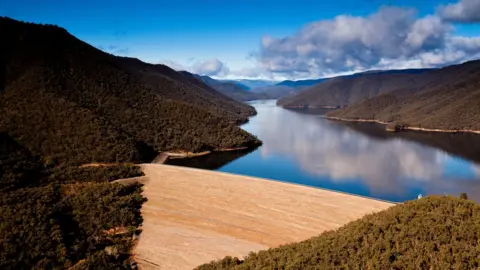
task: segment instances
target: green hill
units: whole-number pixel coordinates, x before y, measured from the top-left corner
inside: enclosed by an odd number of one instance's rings
[[[235,269],[478,269],[480,265],[480,206],[472,201],[450,197],[428,197],[420,200],[407,202],[375,214],[368,215],[361,219],[350,223],[334,231],[327,232],[305,241],[251,254],[243,260],[228,257],[224,259],[197,267],[202,270]]]
[[[230,99],[226,97],[197,80],[191,80],[165,66],[147,64],[135,59],[118,57],[103,52],[75,38],[60,27],[23,23],[2,17],[0,21],[0,34],[3,40],[0,45],[1,87],[0,100],[0,129],[16,139],[34,153],[50,159],[79,163],[115,161],[137,161],[150,159],[155,152],[166,151],[200,151],[258,145],[259,140],[239,128],[235,125],[247,121],[247,117],[255,113],[253,108]]]
[[[332,112],[327,116],[351,119],[372,119],[387,122],[399,123],[404,126],[409,126],[434,129],[461,130],[480,130],[480,123],[478,119],[480,115],[480,61],[476,60],[420,74],[420,78],[430,82],[418,88],[407,87],[371,98]]]
[[[305,107],[303,106],[318,107],[326,106],[333,107],[341,107],[383,94],[407,87],[415,89],[431,82],[435,78],[427,78],[421,76],[430,70],[425,69],[411,69],[405,70],[371,71],[326,79],[293,95],[280,99],[277,104],[284,107]]]

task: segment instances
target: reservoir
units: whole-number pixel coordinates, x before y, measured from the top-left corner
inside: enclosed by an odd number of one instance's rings
[[[343,192],[390,201],[399,202],[414,199],[419,195],[446,194],[458,196],[462,192],[466,192],[470,198],[480,202],[480,135],[466,134],[407,132],[395,133],[386,132],[383,125],[363,123],[349,123],[326,120],[322,115],[288,110],[275,106],[275,100],[250,102],[259,113],[241,127],[264,141],[262,146],[252,151],[245,151],[218,153],[195,158],[169,160],[167,164],[200,168],[270,179]]]

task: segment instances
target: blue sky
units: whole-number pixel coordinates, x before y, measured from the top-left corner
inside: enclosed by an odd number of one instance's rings
[[[441,5],[454,4],[459,1],[435,0],[346,0],[328,1],[298,0],[292,1],[274,0],[241,0],[218,1],[214,0],[150,1],[133,1],[122,0],[112,1],[42,0],[1,0],[0,5],[0,15],[26,21],[56,24],[66,28],[70,33],[95,46],[116,54],[132,56],[151,63],[166,63],[178,69],[184,68],[193,71],[204,71],[208,75],[220,75],[228,77],[250,77],[256,73],[261,77],[288,78],[314,77],[375,67],[382,64],[377,58],[356,64],[357,58],[348,59],[332,58],[339,64],[335,66],[311,62],[320,59],[331,59],[327,53],[332,48],[318,48],[317,52],[310,55],[291,55],[292,52],[282,48],[279,39],[285,37],[290,38],[286,41],[298,47],[304,39],[301,35],[295,36],[301,28],[314,22],[332,20],[339,15],[348,15],[354,17],[365,17],[378,12],[381,6],[387,6],[416,9],[415,18],[422,18],[429,15],[435,15]],[[475,18],[467,23],[453,20],[447,24],[455,29],[449,31],[448,35],[471,37],[480,36],[480,26]],[[265,35],[277,40],[268,46],[262,44],[262,39]],[[358,50],[370,50],[371,44],[364,46]],[[316,42],[328,38],[321,35]],[[219,73],[219,65],[226,69]],[[462,0],[468,2],[476,2],[480,0]],[[287,60],[280,58],[289,55]]]

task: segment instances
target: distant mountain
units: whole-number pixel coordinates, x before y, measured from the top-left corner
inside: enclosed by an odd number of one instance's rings
[[[480,130],[480,85],[480,61],[476,60],[461,64],[414,74],[405,74],[398,76],[390,74],[385,79],[391,78],[388,90],[373,97],[348,106],[342,109],[331,112],[327,116],[348,119],[360,119],[377,120],[393,124],[393,128],[397,127],[401,129],[409,126],[434,129],[459,130]]]
[[[279,99],[288,96],[294,95],[306,87],[293,87],[282,85],[270,85],[268,86],[260,87],[250,90],[253,92],[264,95],[270,98],[271,99]]]
[[[293,81],[291,80],[286,80],[276,84],[278,86],[286,86],[295,88],[296,87],[306,87],[315,85],[324,81],[328,79],[329,78],[319,78],[321,79],[302,80]]]
[[[275,85],[277,82],[278,81],[263,80],[243,79],[238,79],[236,80],[223,80],[221,81],[226,82],[237,83],[243,85],[247,88],[249,89],[253,89],[261,87],[263,87],[271,85]]]
[[[234,84],[240,88],[244,90],[248,90],[252,89],[248,86],[238,81],[232,80],[217,80],[217,81],[225,83],[229,83]]]
[[[423,82],[416,77],[421,74],[431,70],[429,69],[412,69],[408,70],[398,70],[376,71],[370,71],[332,78],[324,80],[314,86],[307,88],[295,95],[278,100],[278,105],[286,107],[293,107],[308,106],[312,107],[331,106],[344,106],[379,95],[379,94],[386,93],[408,86],[420,86]]]
[[[296,94],[301,90],[307,88],[307,87],[321,82],[326,79],[307,80],[291,81],[284,81],[280,82],[263,80],[218,80],[221,82],[227,83],[231,83],[236,85],[240,88],[247,89],[255,95],[240,98],[237,96],[228,93],[228,90],[216,89],[225,94],[238,100],[268,99],[277,99]]]
[[[387,73],[399,73],[412,74],[419,73],[425,71],[425,69],[413,69],[409,70],[393,70],[391,71],[373,70],[361,73],[330,78],[324,78],[304,80],[296,80],[298,81],[287,80],[280,82],[276,84],[257,88],[252,91],[262,93],[272,98],[276,99],[289,98],[304,92],[305,91],[310,88],[316,87],[325,82],[334,78],[354,78],[362,76],[366,74]],[[300,105],[296,104],[294,105],[290,105],[296,107]],[[281,105],[283,101],[280,101],[279,104]]]
[[[189,73],[185,71],[180,72],[189,76],[193,76],[206,84],[221,93],[235,100],[240,101],[248,101],[262,99],[268,99],[268,96],[261,93],[257,93],[250,91],[246,89],[247,87],[240,83],[231,81],[227,81],[217,80],[212,78],[208,76],[203,76]]]
[[[340,76],[343,77],[354,77],[359,75],[366,74],[377,73],[377,74],[381,73],[386,74],[390,73],[395,74],[418,74],[427,71],[435,70],[435,68],[421,68],[417,69],[403,69],[383,70],[370,70],[350,75]]]
[[[296,81],[288,80],[283,81],[276,84],[257,88],[252,90],[259,93],[263,93],[264,95],[268,96],[273,99],[279,99],[295,95],[299,93],[310,86],[318,84],[324,82],[327,78],[319,78],[321,79],[304,80],[300,80]]]

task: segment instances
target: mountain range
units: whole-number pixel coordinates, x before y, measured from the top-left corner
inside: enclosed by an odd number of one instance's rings
[[[318,78],[320,79],[302,80],[293,80],[295,81],[290,80],[286,80],[276,84],[278,86],[286,86],[295,88],[298,87],[306,87],[316,85],[328,79],[326,78]]]
[[[277,99],[293,95],[308,87],[322,82],[326,80],[325,78],[306,80],[302,80],[294,81],[288,80],[277,83],[273,81],[253,80],[219,80],[203,75],[192,74],[185,71],[181,72],[185,74],[189,74],[194,76],[219,92],[238,101],[247,101],[265,99]],[[246,84],[242,83],[246,81]]]
[[[193,76],[219,92],[235,100],[240,101],[248,101],[262,99],[268,99],[271,97],[266,94],[259,92],[255,92],[248,87],[239,82],[233,81],[234,80],[229,81],[217,80],[212,78],[208,76],[203,75],[192,74],[186,71],[180,72],[189,76]]]
[[[222,80],[220,81],[227,82],[238,84],[243,88],[247,89],[251,89],[256,88],[263,87],[271,85],[274,85],[278,82],[276,81],[269,80],[255,79],[238,79],[234,80]]]
[[[370,71],[343,76],[335,77],[328,79],[323,79],[318,83],[308,88],[304,89],[296,95],[289,96],[279,100],[278,105],[285,107],[340,107],[366,99],[377,95],[395,90],[402,87],[407,84],[415,84],[415,75],[428,71],[430,69],[409,69],[405,70]]]

